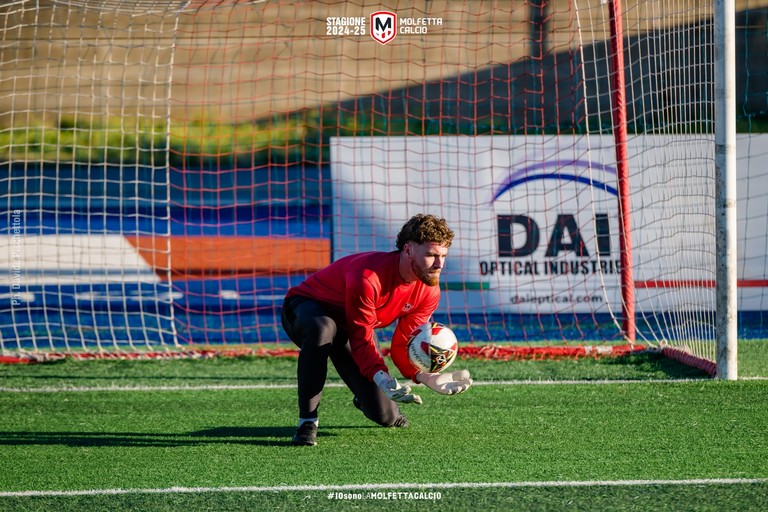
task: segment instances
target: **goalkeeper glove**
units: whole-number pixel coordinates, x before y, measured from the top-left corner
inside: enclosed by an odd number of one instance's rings
[[[416,376],[417,381],[426,385],[433,390],[441,394],[450,395],[461,393],[469,388],[473,382],[471,378],[468,370],[461,370],[448,373],[433,373],[419,372]]]
[[[396,402],[422,404],[421,398],[417,395],[413,394],[410,386],[406,385],[402,386],[392,377],[387,372],[380,370],[374,375],[373,380],[376,385],[392,400]]]

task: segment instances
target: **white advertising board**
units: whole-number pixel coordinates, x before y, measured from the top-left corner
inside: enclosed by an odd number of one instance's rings
[[[368,250],[393,251],[395,236],[405,221],[415,213],[432,213],[445,218],[457,234],[443,274],[443,309],[468,312],[509,311],[526,313],[597,312],[620,309],[620,255],[616,165],[613,140],[610,136],[538,136],[436,137],[375,137],[335,138],[331,143],[333,198],[333,258]],[[638,310],[713,309],[715,265],[714,146],[710,136],[677,137],[673,142],[640,135],[629,140],[633,268]],[[768,136],[738,139],[739,197],[751,199],[739,201],[739,252],[740,310],[764,310],[768,262],[765,255],[768,187],[768,152]],[[681,293],[682,283],[693,284],[697,293]]]

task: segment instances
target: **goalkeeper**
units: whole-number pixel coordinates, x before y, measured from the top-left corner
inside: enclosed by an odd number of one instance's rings
[[[441,394],[455,394],[466,390],[472,383],[468,370],[442,374],[419,372],[409,361],[406,348],[408,336],[416,327],[428,321],[438,306],[440,296],[439,279],[454,233],[443,219],[430,215],[419,214],[408,220],[397,236],[395,252],[365,252],[342,258],[310,276],[302,283],[288,290],[282,310],[282,324],[288,336],[300,348],[297,371],[299,417],[297,433],[292,440],[293,445],[316,445],[318,410],[327,373],[327,365],[329,358],[342,379],[354,394],[353,403],[366,417],[382,426],[406,427],[408,422],[396,402],[421,404],[421,398],[405,383],[400,383],[391,375],[374,339],[374,329],[388,326],[398,320],[391,344],[391,354],[394,364],[405,378],[422,383]]]

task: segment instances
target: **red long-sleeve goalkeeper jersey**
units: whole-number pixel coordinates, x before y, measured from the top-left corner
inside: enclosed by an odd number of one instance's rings
[[[287,296],[299,295],[308,297],[326,305],[329,313],[340,326],[346,326],[353,358],[364,376],[371,379],[378,370],[389,371],[374,341],[373,329],[387,326],[398,320],[391,344],[391,355],[395,365],[403,376],[413,380],[418,370],[409,361],[406,347],[408,336],[417,326],[428,321],[439,304],[440,291],[438,286],[429,286],[418,280],[408,283],[404,281],[399,272],[399,251],[387,252],[367,252],[344,257],[311,275],[302,283],[288,291]]]

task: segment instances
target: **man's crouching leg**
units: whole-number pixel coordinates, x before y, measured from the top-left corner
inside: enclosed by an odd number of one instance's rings
[[[399,407],[395,406],[394,409],[388,408],[374,407],[374,413],[369,413],[368,408],[364,409],[362,404],[358,397],[354,395],[353,400],[353,405],[364,414],[367,418],[384,427],[409,427],[409,422],[407,419],[402,413]],[[384,400],[395,403],[384,395]]]
[[[334,338],[337,333],[337,327],[334,320],[327,314],[323,306],[311,300],[303,298],[287,299],[284,306],[282,316],[283,327],[290,338],[300,349],[297,365],[298,401],[299,418],[297,431],[292,440],[292,445],[303,446],[312,446],[316,444],[318,424],[318,411],[327,374],[327,362],[331,352]]]
[[[369,419],[379,425],[386,427],[408,427],[408,421],[402,413],[398,405],[382,392],[377,385],[363,376],[351,355],[351,350],[348,342],[343,345],[335,345],[330,358],[339,375],[354,395],[353,404]]]

